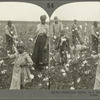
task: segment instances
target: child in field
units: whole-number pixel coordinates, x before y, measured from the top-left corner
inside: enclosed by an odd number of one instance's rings
[[[66,36],[65,30],[61,30],[60,32],[60,36],[57,48],[56,47],[56,51],[58,48],[60,52],[59,52],[61,59],[61,63],[67,63],[67,53],[70,54],[70,47],[69,40],[68,36]]]
[[[24,45],[21,43],[19,43],[17,47],[18,53],[16,53],[12,55],[8,55],[9,58],[15,59],[13,71],[12,75],[12,79],[10,89],[19,89],[23,88],[26,82],[30,82],[31,81],[30,74],[29,66],[33,65],[33,63],[30,57],[24,50]]]

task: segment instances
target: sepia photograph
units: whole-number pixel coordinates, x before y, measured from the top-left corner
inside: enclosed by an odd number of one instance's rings
[[[19,1],[4,1],[0,2],[0,99],[27,99],[25,100],[34,99],[76,99],[91,99],[100,98],[100,3],[99,1],[73,0],[31,0],[25,1],[27,0],[23,0]]]
[[[47,12],[41,7],[35,4],[30,3],[18,2],[0,2],[0,89],[17,90],[25,89],[42,90],[59,90],[64,89],[68,90],[85,89],[100,89],[100,81],[99,74],[100,70],[99,66],[100,52],[100,16],[99,18],[100,13],[99,11],[100,7],[100,3],[96,2],[81,2],[67,3],[58,7],[56,10],[55,9],[50,17]]]
[[[53,13],[50,18],[50,88],[53,89],[67,89],[71,90],[82,89],[100,89],[100,43],[100,10],[99,12],[100,7],[100,3],[98,2],[73,2],[75,3],[71,3],[65,4],[57,8]]]
[[[0,89],[18,90],[25,89],[48,89],[49,84],[48,81],[48,74],[49,50],[49,44],[48,40],[49,30],[49,17],[45,10],[42,8],[36,5],[31,3],[17,2],[0,2]]]

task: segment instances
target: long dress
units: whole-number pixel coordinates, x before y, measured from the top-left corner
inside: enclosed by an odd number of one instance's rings
[[[15,61],[12,75],[12,79],[10,89],[15,89],[13,90],[20,89],[20,85],[23,84],[21,85],[25,85],[26,82],[30,82],[31,80],[30,75],[30,71],[28,66],[20,67],[20,65],[24,64],[28,64],[30,67],[33,63],[31,59],[27,53],[25,52],[22,54],[18,54],[18,53],[11,55],[10,54],[10,58],[15,58]]]
[[[42,25],[44,24],[38,24],[37,30],[38,34],[34,48],[33,52],[32,57],[33,62],[36,64],[36,69],[42,70],[43,69],[43,65],[41,68],[41,65],[45,64],[47,62],[48,64],[48,61],[46,61],[46,53],[44,49],[44,48],[46,44],[47,40],[49,33],[48,35],[49,31],[49,26],[46,24]]]

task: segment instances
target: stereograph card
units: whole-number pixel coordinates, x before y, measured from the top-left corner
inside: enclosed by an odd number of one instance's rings
[[[21,1],[16,0],[14,1],[7,0],[3,1],[0,1],[0,100],[11,99],[22,100],[20,99],[31,100],[40,99],[42,100],[47,99],[51,100],[56,99],[62,100],[65,99],[75,99],[73,100],[82,99],[99,99],[100,97],[100,38],[100,0],[94,1],[84,0],[78,1],[80,0],[19,0]]]

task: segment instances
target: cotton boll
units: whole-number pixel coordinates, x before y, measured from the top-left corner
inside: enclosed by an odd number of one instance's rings
[[[83,59],[85,56],[85,54],[82,54]]]
[[[66,38],[62,38],[62,40],[61,38],[62,42],[66,41]]]
[[[77,83],[79,83],[81,79],[82,78],[78,78],[77,81]]]
[[[31,70],[35,70],[35,68],[33,67],[31,67]]]
[[[16,47],[15,46],[14,44],[13,47],[13,48],[16,53],[18,53],[18,51]]]
[[[9,33],[13,34],[13,31],[12,31]]]
[[[75,30],[78,30],[76,27]]]
[[[30,74],[32,75],[30,75],[31,79],[34,79],[34,75]]]
[[[5,70],[1,71],[1,74],[5,74],[7,71],[8,70]]]
[[[17,37],[17,35],[12,36],[16,39]]]
[[[69,63],[73,60],[69,59],[68,61],[68,65],[69,67]]]
[[[95,65],[98,65],[98,62],[96,62]]]
[[[97,36],[99,33],[100,32],[96,32]]]
[[[7,54],[11,53],[9,52],[11,51],[7,50]]]
[[[48,85],[46,86],[49,86],[49,82],[45,83]]]
[[[51,66],[51,69],[55,68],[53,67],[55,66]]]
[[[50,79],[47,77],[42,80],[44,81],[48,81]]]
[[[70,83],[73,85],[74,83],[75,82]]]
[[[19,42],[23,44],[23,41]]]
[[[48,53],[52,56],[54,54],[52,53]]]
[[[86,74],[88,74],[88,71],[83,72]]]
[[[41,88],[42,84],[41,83],[38,84]]]
[[[67,74],[65,73],[63,73],[64,78]]]
[[[67,31],[69,28],[70,27],[66,27]]]
[[[38,77],[41,78],[42,76],[41,72],[39,75],[38,73]]]
[[[83,60],[83,64],[87,64],[88,63],[86,59],[84,62]]]
[[[30,53],[30,56],[32,56],[32,53]]]
[[[66,66],[69,67],[69,64],[67,62]]]
[[[68,71],[69,71],[69,67],[68,69],[69,65],[70,64],[66,64],[65,66],[65,70]]]
[[[83,73],[88,74],[91,72],[91,71],[92,70],[88,70]]]
[[[65,70],[63,69],[59,70],[63,73],[65,73]]]
[[[29,40],[33,42],[33,38],[29,38]]]
[[[0,62],[0,66],[3,66],[1,65],[5,66],[4,61],[2,59]]]
[[[50,67],[47,66],[44,68],[48,69]]]
[[[70,53],[69,55],[68,53],[67,56],[70,60],[71,56]]]
[[[80,57],[79,53],[77,56],[77,59],[81,58]]]
[[[0,62],[0,66],[3,62],[4,64],[4,60],[1,60]]]
[[[72,90],[75,90],[75,88],[73,87],[69,88]]]
[[[82,30],[82,25],[80,25],[79,26]]]
[[[55,37],[54,35],[54,39],[57,39],[56,35]]]
[[[15,40],[15,42],[14,40],[15,44],[18,44],[18,41]]]

